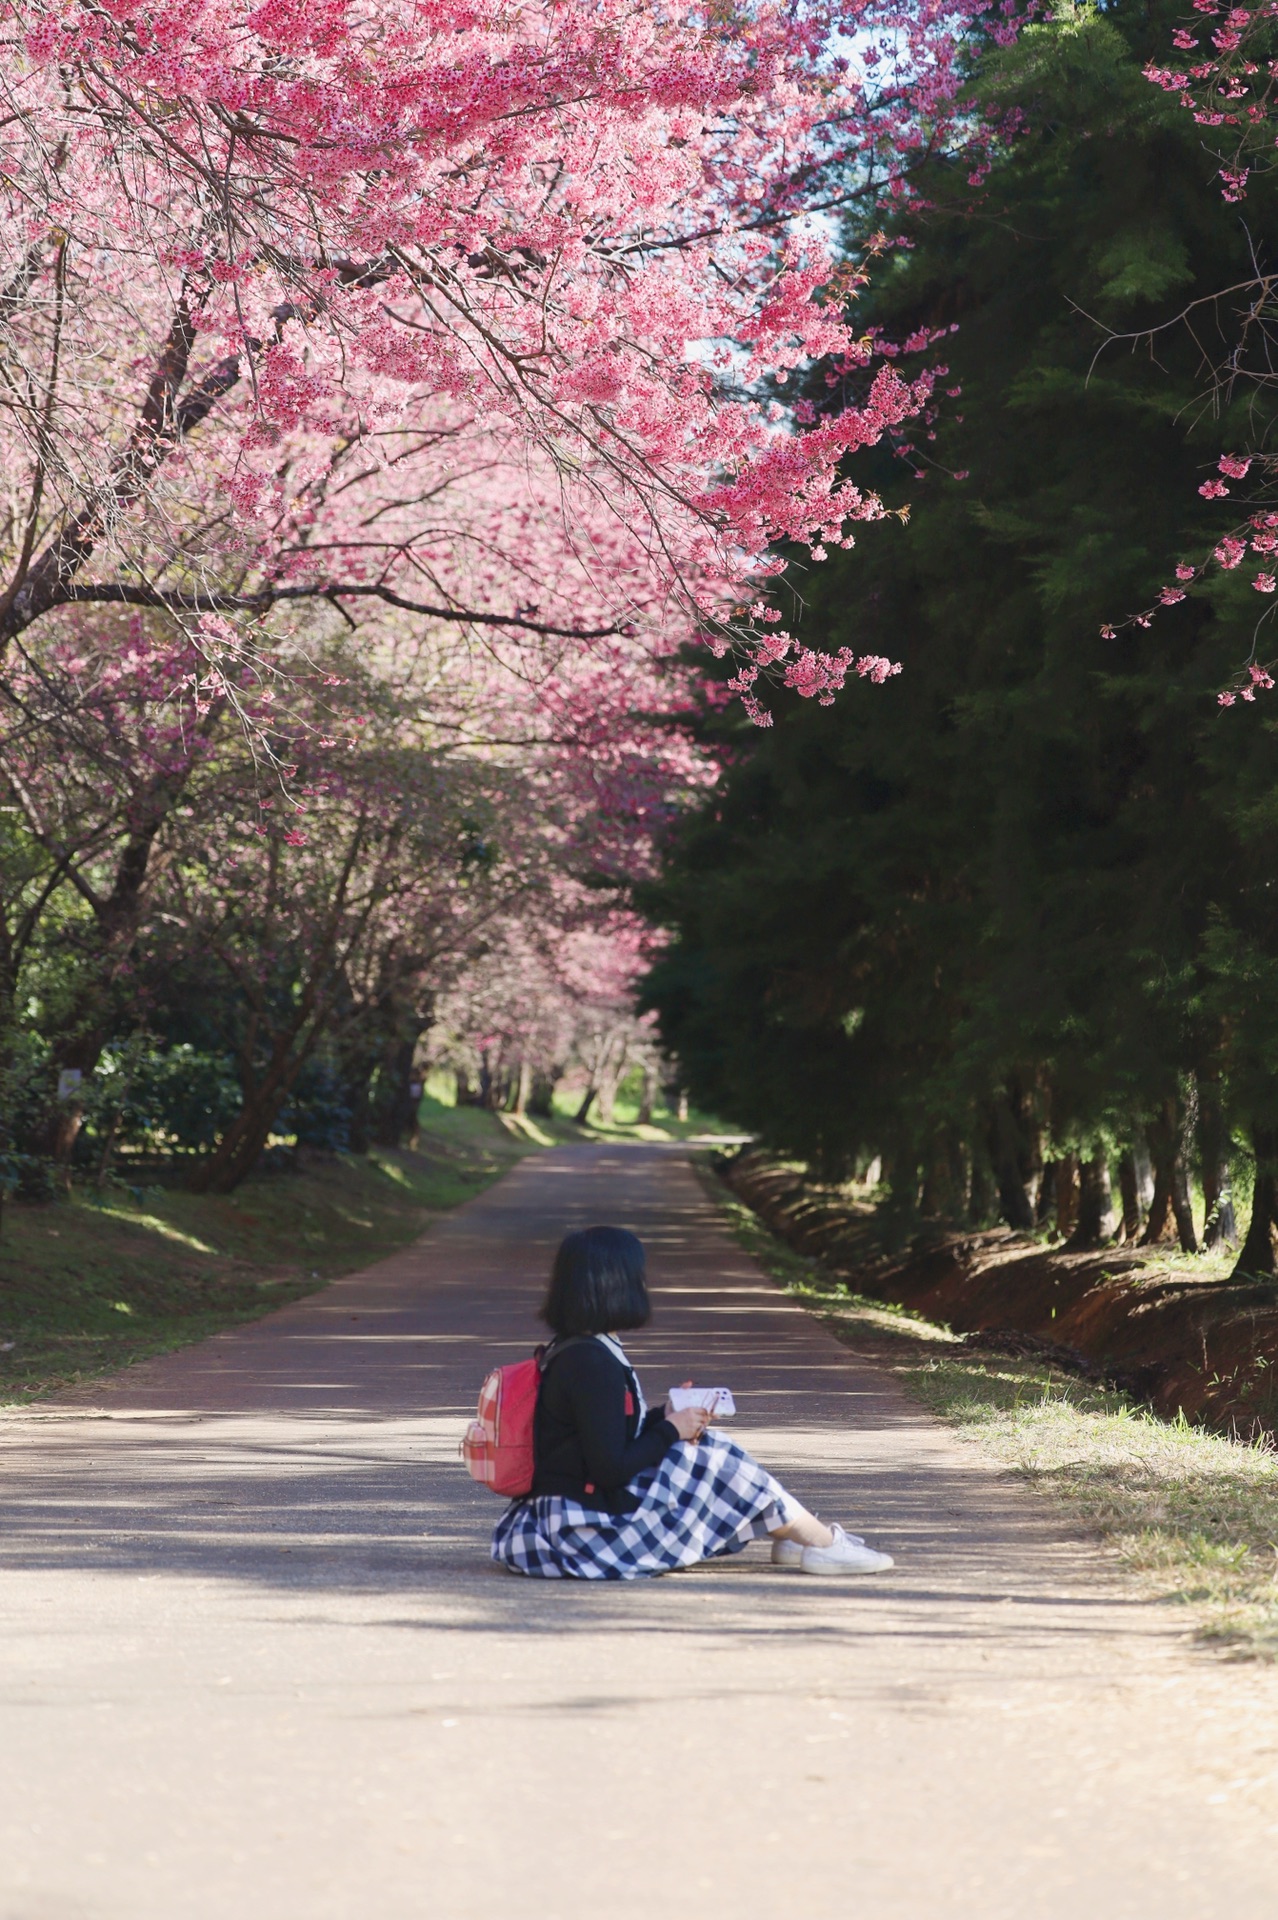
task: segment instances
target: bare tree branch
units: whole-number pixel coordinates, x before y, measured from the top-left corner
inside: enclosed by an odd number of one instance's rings
[[[548,636],[575,640],[600,639],[623,631],[617,624],[596,628],[563,627],[537,621],[519,613],[503,614],[430,604],[412,600],[382,585],[362,583],[332,583],[263,589],[252,593],[166,591],[120,583],[68,584],[49,605],[87,604],[121,604],[180,613],[244,612],[260,614],[291,601],[327,600],[340,610],[339,601],[351,598],[374,599],[399,609],[450,622],[494,628],[514,628]]]

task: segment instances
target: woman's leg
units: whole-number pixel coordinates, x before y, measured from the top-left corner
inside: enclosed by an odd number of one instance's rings
[[[779,1498],[773,1512],[763,1521],[773,1541],[772,1558],[774,1565],[800,1567],[803,1572],[817,1574],[856,1574],[884,1571],[893,1565],[892,1557],[869,1548],[861,1538],[842,1529],[827,1527],[774,1481]],[[769,1519],[781,1519],[781,1525],[768,1525]]]
[[[792,1496],[788,1496],[790,1518],[783,1526],[769,1530],[771,1538],[791,1540],[803,1546],[828,1547],[833,1543],[833,1531],[798,1503]]]
[[[766,1527],[772,1541],[790,1541],[801,1547],[829,1548],[834,1544],[835,1536],[833,1530],[817,1519],[786,1489],[773,1479],[735,1442],[727,1439],[723,1434],[711,1429],[706,1435],[720,1446],[738,1455],[756,1473],[760,1473],[770,1485],[775,1496],[772,1513],[785,1516],[781,1525]]]

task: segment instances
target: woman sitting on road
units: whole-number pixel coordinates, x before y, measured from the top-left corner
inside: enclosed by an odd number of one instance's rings
[[[626,1579],[672,1571],[744,1547],[751,1539],[772,1536],[772,1562],[814,1574],[858,1574],[891,1568],[893,1561],[837,1527],[825,1527],[738,1445],[707,1426],[709,1416],[702,1408],[647,1410],[637,1377],[616,1336],[646,1324],[650,1317],[643,1247],[635,1235],[619,1228],[595,1227],[567,1235],[558,1250],[542,1315],[556,1336],[546,1351],[534,1425],[535,1471],[532,1492],[509,1506],[495,1529],[492,1556],[513,1571],[548,1578]]]

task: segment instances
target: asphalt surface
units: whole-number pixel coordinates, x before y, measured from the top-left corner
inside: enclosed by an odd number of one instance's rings
[[[1131,1598],[1100,1551],[902,1396],[893,1380],[787,1302],[730,1239],[678,1149],[580,1146],[533,1157],[403,1253],[253,1325],[0,1421],[0,1920],[576,1920],[686,1914],[924,1917],[1269,1920],[1278,1912],[1278,1679],[1270,1668],[1231,1666],[1190,1648],[1183,1613]],[[456,1444],[488,1365],[529,1351],[550,1250],[566,1228],[601,1220],[633,1226],[649,1246],[656,1316],[630,1343],[651,1397],[688,1375],[737,1393],[736,1434],[810,1505],[898,1555],[890,1575],[828,1582],[770,1568],[766,1548],[654,1583],[593,1585],[528,1582],[492,1566],[486,1546],[499,1504],[464,1475]]]

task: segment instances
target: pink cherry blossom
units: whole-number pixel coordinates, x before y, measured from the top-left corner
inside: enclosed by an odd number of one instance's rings
[[[483,14],[458,0],[422,8],[412,0],[270,0],[248,13],[230,0],[163,0],[140,16],[65,0],[2,0],[8,32],[0,132],[0,221],[13,271],[0,328],[17,383],[62,397],[48,417],[17,407],[0,421],[0,447],[11,486],[42,502],[43,544],[15,546],[0,615],[0,648],[58,609],[87,603],[159,607],[190,628],[211,615],[245,633],[310,603],[360,627],[396,610],[559,648],[601,633],[681,626],[750,657],[757,629],[731,612],[777,571],[779,543],[829,551],[887,509],[855,476],[854,457],[927,407],[934,376],[905,380],[855,328],[848,301],[864,274],[836,264],[825,222],[860,178],[890,198],[908,195],[912,160],[951,131],[973,140],[962,96],[968,38],[1012,39],[1021,13],[986,1],[769,0],[677,10],[612,0],[585,9],[529,0]],[[531,583],[514,602],[485,594],[486,549],[444,513],[416,513],[452,452],[484,469],[485,437],[529,477],[502,525],[503,580],[524,533],[556,516],[580,559],[604,520],[616,528],[620,573],[593,567],[598,624],[549,616]],[[858,403],[802,421],[769,395],[817,359],[866,373]],[[822,698],[838,674],[799,675]]]

